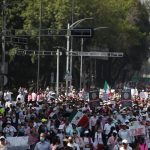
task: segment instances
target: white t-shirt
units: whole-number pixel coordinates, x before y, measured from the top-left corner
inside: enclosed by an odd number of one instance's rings
[[[6,135],[6,137],[13,137],[15,132],[17,132],[17,129],[16,131],[15,127],[12,126],[8,127],[6,126],[3,130],[3,131]]]
[[[24,96],[21,94],[20,93],[17,97],[17,100],[19,102],[23,103],[24,101]],[[18,100],[19,99],[20,97],[20,100]]]
[[[95,126],[98,119],[97,115],[96,117],[92,116],[90,119],[90,128],[93,126]]]
[[[84,149],[82,150],[91,150],[90,145],[90,141],[92,145],[93,143],[92,138],[84,137],[83,140],[84,145]]]
[[[123,139],[127,139],[130,144],[131,142],[131,138],[129,133],[129,129],[124,130],[122,129],[120,130],[119,131],[119,136]]]
[[[36,101],[37,96],[36,93],[33,92],[31,95],[32,95],[32,101]]]
[[[103,144],[102,137],[102,133],[97,133],[96,131],[95,135],[95,139],[94,143],[97,144]]]
[[[111,129],[111,127],[115,126],[111,124],[111,125],[107,123],[104,125],[105,134],[108,135],[110,133]]]
[[[133,150],[132,149],[130,146],[127,146],[127,150]],[[121,147],[120,150],[126,150],[126,149],[123,148],[125,147]]]

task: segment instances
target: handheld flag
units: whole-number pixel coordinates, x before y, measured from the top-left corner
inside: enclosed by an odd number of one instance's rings
[[[109,93],[109,88],[110,88],[106,80],[104,84],[104,89],[105,93]]]

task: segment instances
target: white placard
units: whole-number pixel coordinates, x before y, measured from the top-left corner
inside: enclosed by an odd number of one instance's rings
[[[13,146],[17,147],[20,146],[28,146],[28,138],[30,137],[26,136],[21,136],[23,137],[7,137],[6,139],[8,142],[10,147]]]

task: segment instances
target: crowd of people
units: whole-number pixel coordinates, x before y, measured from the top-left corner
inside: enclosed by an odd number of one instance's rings
[[[90,99],[86,99],[83,95],[85,91],[79,92],[73,89],[68,95],[65,95],[65,92],[60,92],[58,97],[55,92],[47,88],[38,92],[33,91],[29,91],[25,88],[20,87],[18,91],[18,95],[14,97],[12,92],[8,91],[5,91],[1,99],[0,108],[0,150],[7,150],[11,146],[7,138],[10,137],[17,137],[28,136],[28,140],[29,150],[133,150],[146,150],[150,149],[150,99],[141,99],[137,94],[136,98],[132,96],[132,106],[122,106],[120,97],[114,95],[120,95],[115,90],[108,99],[109,100],[105,101],[100,97],[99,97],[97,106],[92,107],[91,104]],[[84,125],[72,122],[73,114],[77,114],[76,113],[81,111],[82,115],[86,116],[86,124],[84,121]],[[81,120],[80,116],[78,116],[77,120]]]

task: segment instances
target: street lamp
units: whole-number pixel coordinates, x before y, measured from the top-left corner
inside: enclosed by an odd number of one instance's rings
[[[67,49],[66,53],[67,51],[66,55],[67,53],[66,64],[66,73],[71,73],[70,74],[72,77],[72,63],[70,66],[70,72],[69,71],[69,59],[70,45],[70,41],[71,31],[70,30],[76,27],[82,22],[86,20],[90,20],[94,18],[84,18],[79,20],[78,20],[70,25],[68,22],[67,31]],[[68,95],[68,81],[66,77],[66,95]],[[70,55],[70,62],[72,62],[72,55]]]

